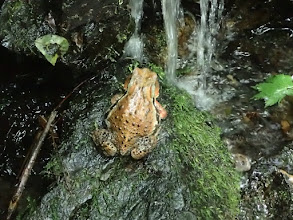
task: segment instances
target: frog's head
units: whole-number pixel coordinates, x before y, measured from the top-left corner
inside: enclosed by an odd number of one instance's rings
[[[145,98],[146,96],[149,100],[150,99],[158,97],[159,93],[159,86],[157,74],[153,72],[147,68],[139,69],[141,68],[135,68],[133,72],[129,83],[127,87],[127,90],[128,94],[133,94],[140,91],[143,91]]]

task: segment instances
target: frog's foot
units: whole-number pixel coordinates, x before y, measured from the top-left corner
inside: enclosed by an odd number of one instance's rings
[[[113,156],[117,153],[117,149],[115,146],[115,139],[113,133],[112,133],[105,129],[99,129],[95,131],[94,131],[92,135],[93,140],[95,144],[101,146],[103,153],[107,156]]]
[[[111,99],[111,104],[115,104],[117,102],[122,98],[124,94],[122,93],[117,93],[119,94],[115,94]]]
[[[102,147],[103,153],[107,156],[113,156],[117,153],[117,149],[113,143],[108,141],[105,142],[104,141],[101,145],[101,149]]]
[[[165,119],[167,116],[167,112],[165,108],[156,100],[155,101],[155,106],[159,115],[161,119]]]
[[[139,138],[135,146],[135,147],[131,152],[132,159],[133,158],[138,160],[144,157],[154,149],[156,145],[156,139],[153,137],[141,137],[143,138]]]

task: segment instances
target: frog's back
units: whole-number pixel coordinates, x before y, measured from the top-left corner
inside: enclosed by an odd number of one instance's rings
[[[151,102],[145,102],[143,98],[136,98],[125,96],[119,101],[112,111],[112,113],[108,116],[107,120],[110,126],[110,129],[116,132],[118,145],[120,146],[121,150],[131,148],[136,142],[137,138],[146,136],[151,135],[154,131],[158,123],[157,121],[155,108]]]

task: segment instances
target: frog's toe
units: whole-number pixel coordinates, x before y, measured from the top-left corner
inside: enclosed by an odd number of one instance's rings
[[[92,138],[95,144],[97,145],[101,145],[103,141],[108,139],[109,137],[109,132],[105,129],[99,129],[95,130],[92,134]]]
[[[113,133],[112,133],[105,129],[98,129],[92,133],[92,137],[94,142],[97,146],[100,146],[103,152],[106,156],[113,156],[117,153],[117,149],[115,146],[115,139]]]
[[[141,149],[137,148],[135,150],[134,148],[131,152],[131,157],[137,160],[138,160],[146,156],[146,155],[150,152],[145,149]]]
[[[109,141],[104,141],[106,142],[103,142],[101,146],[104,154],[107,156],[113,156],[117,153],[117,149],[113,143]]]
[[[146,155],[152,151],[155,146],[155,140],[148,137],[144,137],[139,140],[136,147],[131,151],[131,154],[132,158],[137,159],[137,160],[142,158],[146,156]]]

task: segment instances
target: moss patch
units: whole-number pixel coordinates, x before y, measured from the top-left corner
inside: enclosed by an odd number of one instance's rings
[[[170,146],[176,154],[176,158],[181,166],[177,168],[177,172],[187,174],[183,176],[184,180],[188,185],[191,193],[192,207],[198,215],[198,219],[219,219],[232,218],[236,216],[238,212],[238,207],[240,199],[240,174],[235,171],[231,157],[228,152],[227,148],[223,143],[220,137],[221,132],[219,127],[213,125],[213,121],[212,116],[195,108],[192,99],[187,92],[181,90],[167,83],[166,76],[162,68],[153,64],[149,64],[149,68],[156,72],[161,80],[161,84],[163,88],[163,98],[167,104],[167,108],[172,121],[169,129],[173,136]]]
[[[232,162],[226,148],[221,141],[219,128],[213,126],[207,114],[194,109],[192,101],[188,94],[172,87],[170,87],[166,90],[173,101],[170,107],[171,111],[171,115],[174,125],[173,129],[174,138],[170,146],[176,153],[176,157],[181,165],[177,172],[186,173],[183,176],[184,182],[188,183],[192,197],[192,207],[198,215],[199,219],[219,219],[232,218],[236,216],[239,199],[239,176],[233,168]]]

